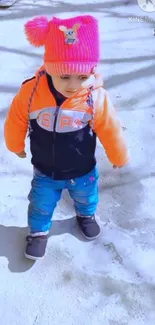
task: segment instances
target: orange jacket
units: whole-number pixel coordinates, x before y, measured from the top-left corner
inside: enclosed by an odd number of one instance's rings
[[[86,89],[79,92],[73,97],[68,99],[63,103],[61,108],[64,113],[67,108],[71,110],[91,114],[92,117],[89,122],[94,131],[102,144],[111,163],[117,166],[124,166],[128,161],[128,153],[126,144],[123,136],[123,132],[120,123],[117,118],[115,110],[110,100],[106,90],[103,88],[103,84],[99,80],[97,76],[94,85],[94,89],[92,92],[94,105],[93,109],[86,104],[86,97],[88,94],[88,90]],[[15,153],[19,153],[23,151],[25,146],[25,139],[28,129],[29,119],[37,112],[41,112],[48,108],[56,105],[55,101],[50,92],[45,75],[39,79],[38,76],[39,72],[44,70],[44,66],[36,73],[36,77],[27,83],[23,83],[17,95],[14,97],[5,122],[4,131],[6,145],[9,150]],[[44,114],[45,121],[45,125],[48,124],[48,116]],[[61,121],[61,126],[63,126],[63,115]]]

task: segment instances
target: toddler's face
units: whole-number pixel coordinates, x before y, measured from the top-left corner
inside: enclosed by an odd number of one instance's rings
[[[95,78],[94,75],[90,74],[88,75],[57,75],[59,76],[54,75],[50,76],[52,77],[53,84],[56,90],[66,97],[68,98],[74,96],[74,94],[75,92],[83,89],[83,88],[87,88],[91,85],[93,84]]]

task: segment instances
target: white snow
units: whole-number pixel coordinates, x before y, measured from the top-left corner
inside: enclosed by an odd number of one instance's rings
[[[13,7],[0,11],[0,123],[0,277],[1,281],[0,292],[0,320],[2,325],[57,325],[61,323],[68,325],[154,325],[155,315],[155,203],[154,195],[155,191],[155,104],[154,79],[155,68],[154,57],[155,45],[153,33],[155,18],[155,13],[146,13],[138,7],[136,0],[130,1],[96,1],[88,0],[84,2],[77,0],[75,4],[71,1],[34,1],[20,0]],[[79,14],[91,13],[99,18],[102,44],[102,55],[101,70],[104,76],[105,86],[109,91],[125,129],[124,133],[127,139],[131,156],[131,161],[129,165],[121,170],[113,170],[105,155],[100,143],[98,143],[97,154],[100,177],[100,202],[97,213],[102,227],[102,234],[95,242],[86,242],[79,232],[75,223],[73,205],[67,193],[64,192],[62,199],[55,212],[46,256],[44,260],[33,263],[24,258],[25,237],[27,233],[27,198],[32,177],[32,167],[30,163],[29,143],[27,142],[28,158],[22,160],[6,150],[3,137],[3,130],[4,120],[10,104],[22,81],[27,78],[33,76],[34,72],[42,63],[43,49],[35,49],[29,45],[24,36],[23,25],[29,19],[37,15],[67,17]]]

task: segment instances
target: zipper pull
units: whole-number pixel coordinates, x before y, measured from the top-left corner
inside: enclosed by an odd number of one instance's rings
[[[57,106],[56,105],[56,109],[54,114],[55,118],[58,114],[59,108],[61,107]]]

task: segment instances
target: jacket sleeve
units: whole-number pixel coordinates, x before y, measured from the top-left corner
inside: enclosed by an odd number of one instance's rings
[[[126,143],[123,134],[122,128],[118,119],[117,119],[115,110],[112,104],[106,91],[105,92],[104,102],[100,110],[98,107],[95,113],[94,120],[94,131],[96,132],[97,136],[102,144],[111,163],[119,167],[123,166],[128,163],[129,158]]]
[[[23,151],[25,147],[25,139],[28,128],[28,111],[26,105],[24,105],[21,97],[20,91],[14,98],[13,100],[6,119],[5,121],[4,128],[4,132],[5,142],[7,147],[9,151],[16,153],[19,153]]]

